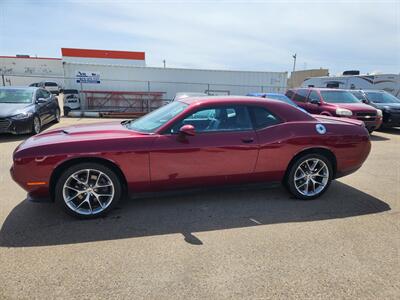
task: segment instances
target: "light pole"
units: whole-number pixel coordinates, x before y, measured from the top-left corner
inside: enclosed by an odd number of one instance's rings
[[[297,53],[296,53],[293,55],[292,56],[294,60],[293,67],[293,72],[295,72],[296,62],[297,57]]]
[[[166,68],[166,60],[164,58],[163,63],[164,68]]]
[[[294,61],[293,64],[293,69],[291,79],[291,83],[292,87],[291,85],[292,89],[294,87],[295,73],[296,61],[297,57],[297,53],[294,53],[296,54],[292,55]]]

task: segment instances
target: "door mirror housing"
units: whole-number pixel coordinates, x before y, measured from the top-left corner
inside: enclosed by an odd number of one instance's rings
[[[369,104],[369,101],[367,99],[363,99],[362,102],[365,104]]]
[[[310,103],[313,104],[320,105],[320,101],[316,99],[310,99]]]
[[[180,134],[187,136],[194,136],[195,134],[195,127],[192,125],[186,124],[188,125],[183,125],[179,130]]]
[[[41,103],[45,103],[47,100],[44,98],[38,98],[36,101],[36,103],[40,104]]]

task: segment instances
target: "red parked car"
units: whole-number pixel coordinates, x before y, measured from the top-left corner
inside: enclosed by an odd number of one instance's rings
[[[44,197],[53,199],[72,215],[87,218],[103,215],[113,208],[125,194],[181,188],[255,182],[281,181],[296,198],[303,199],[314,199],[326,191],[332,179],[349,174],[360,168],[370,152],[369,135],[362,122],[355,120],[313,116],[281,101],[267,101],[254,97],[228,97],[210,97],[188,98],[173,102],[135,121],[111,122],[67,127],[47,131],[26,140],[14,152],[11,173],[15,181],[28,192],[28,198],[39,200]]]
[[[307,111],[312,114],[318,114],[330,116],[345,117],[363,121],[365,125],[370,133],[379,128],[382,123],[382,111],[365,104],[360,101],[351,93],[345,90],[322,88],[300,88],[296,89],[290,89],[286,92],[286,96],[293,100],[298,105]]]

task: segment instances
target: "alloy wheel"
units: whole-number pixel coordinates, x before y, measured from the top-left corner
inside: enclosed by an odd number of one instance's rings
[[[34,129],[34,133],[36,134],[40,133],[41,128],[40,119],[38,117],[34,117],[33,124]]]
[[[94,215],[103,212],[112,203],[115,192],[114,184],[108,175],[96,169],[84,169],[75,172],[67,178],[63,186],[62,194],[65,204],[74,212],[81,215]]]
[[[297,191],[301,194],[308,197],[314,196],[320,193],[324,190],[327,185],[329,181],[329,168],[323,160],[316,158],[311,158],[304,161],[299,165],[294,173],[294,185]]]

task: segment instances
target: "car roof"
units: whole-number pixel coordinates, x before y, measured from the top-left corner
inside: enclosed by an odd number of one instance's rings
[[[39,89],[39,87],[23,86],[1,86],[0,89],[14,89],[27,90],[31,90],[33,91]]]
[[[256,93],[248,93],[247,96],[269,96],[267,95],[272,96],[281,96],[288,97],[285,94],[281,93],[260,93],[254,92]]]
[[[239,104],[260,106],[264,106],[273,113],[275,113],[287,121],[299,121],[316,120],[312,116],[300,110],[296,107],[280,100],[273,99],[269,99],[269,101],[265,101],[265,98],[250,96],[209,96],[205,97],[192,97],[176,100],[188,104],[191,106],[205,106],[219,104]]]
[[[348,91],[344,89],[332,88],[326,88],[310,87],[297,87],[299,88],[294,88],[289,90],[297,90],[302,89],[313,90],[330,91]]]

